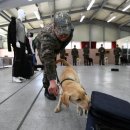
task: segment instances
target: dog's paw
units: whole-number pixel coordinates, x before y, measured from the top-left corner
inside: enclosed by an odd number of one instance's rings
[[[89,114],[88,113],[88,111],[86,110],[84,110],[85,115]]]
[[[60,112],[62,110],[58,107],[56,107],[54,111],[56,113]]]
[[[81,117],[83,114],[83,109],[80,107],[78,107],[77,112]]]

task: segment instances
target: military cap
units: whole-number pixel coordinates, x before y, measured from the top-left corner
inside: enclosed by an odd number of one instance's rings
[[[71,18],[69,14],[67,12],[59,11],[60,12],[56,12],[56,14],[54,16],[54,24],[56,29],[57,27],[57,32],[59,35],[66,34],[70,34],[70,33],[73,28],[73,26],[71,22]]]

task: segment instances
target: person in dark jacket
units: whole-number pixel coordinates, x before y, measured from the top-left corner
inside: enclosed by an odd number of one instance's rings
[[[84,65],[89,65],[89,48],[87,44],[86,44],[84,48],[83,49],[84,62]]]
[[[66,50],[64,49],[60,51],[60,58],[63,59],[67,60],[66,55],[65,57],[66,53]],[[62,63],[61,61],[61,65],[65,65]]]
[[[45,97],[51,100],[56,100],[56,96],[58,95],[58,88],[56,82],[56,66],[55,61],[57,54],[59,54],[60,51],[64,49],[71,40],[72,38],[74,29],[72,24],[71,22],[71,18],[69,14],[65,12],[57,12],[54,16],[54,21],[52,24],[46,25],[38,35],[37,38],[37,48],[39,57],[44,67],[44,74],[43,81],[43,85],[45,89]]]
[[[76,45],[74,45],[74,47],[71,52],[72,57],[73,61],[73,66],[77,66],[77,58],[79,57],[78,50],[76,47]]]
[[[120,46],[119,48],[117,43],[115,50],[114,48],[115,61],[115,65],[119,65],[119,58],[121,54],[121,51],[122,53]]]
[[[25,48],[26,44],[25,43],[25,39],[26,35],[24,23],[23,25],[22,21],[24,21],[25,17],[25,12],[21,9],[19,9],[18,12],[18,16],[17,20],[15,17],[10,18],[12,19],[10,23],[9,22],[8,31],[8,51],[11,51],[11,46],[13,47],[14,53],[14,60],[12,70],[13,82],[17,82],[21,83],[23,78],[25,78],[24,75],[24,67],[23,67],[25,56]]]
[[[100,45],[102,46],[98,49],[99,55],[99,65],[104,65],[104,61],[105,51],[105,47],[104,49],[103,44]]]

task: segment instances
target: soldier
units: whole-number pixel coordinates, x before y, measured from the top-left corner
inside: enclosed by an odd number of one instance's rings
[[[63,59],[67,60],[66,55],[65,57],[66,51],[65,49],[64,49],[60,51],[60,58]],[[63,65],[62,61],[61,63],[61,67]]]
[[[121,48],[118,47],[118,45],[117,43],[115,50],[114,48],[115,61],[115,65],[119,65],[119,59],[121,52]]]
[[[84,65],[89,65],[89,48],[87,44],[86,44],[84,48],[83,49],[84,62]]]
[[[71,53],[73,60],[73,65],[76,66],[77,64],[77,59],[79,55],[78,54],[78,48],[77,50],[76,45],[74,45],[74,47],[71,52]]]
[[[42,63],[44,67],[44,72],[43,85],[45,89],[45,97],[46,97],[51,100],[56,100],[56,96],[58,95],[58,90],[56,82],[56,67],[55,62],[56,56],[60,51],[60,50],[64,49],[71,40],[73,36],[73,32],[74,30],[73,26],[71,22],[71,18],[68,13],[64,12],[57,12],[54,16],[54,21],[52,24],[46,25],[38,35],[37,38],[37,46],[38,54]]]
[[[104,61],[105,49],[103,46],[103,44],[100,45],[102,46],[98,49],[99,55],[99,65],[104,65]]]

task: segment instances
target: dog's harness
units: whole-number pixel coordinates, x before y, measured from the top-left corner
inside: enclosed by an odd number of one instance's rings
[[[67,80],[75,81],[76,80],[69,78],[67,78],[63,80],[60,82],[61,87],[62,85],[62,83]]]
[[[57,72],[56,70],[57,83],[57,87],[59,88],[59,86],[62,86],[63,82],[67,80],[75,81],[76,82],[75,80],[71,78],[67,78],[63,80],[62,79],[61,83],[58,77]],[[86,91],[85,94],[87,95]],[[85,90],[83,87],[82,88]]]
[[[75,81],[75,80],[71,78],[67,78],[63,80],[62,79],[61,83],[58,77],[57,73],[56,71],[57,81],[58,85],[57,83],[58,87],[61,85],[62,87],[63,82],[67,80]]]

